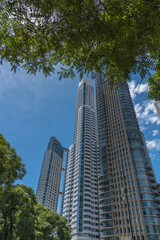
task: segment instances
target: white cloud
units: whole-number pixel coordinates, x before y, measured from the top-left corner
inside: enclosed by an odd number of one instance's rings
[[[156,136],[158,134],[158,130],[153,130],[153,136]]]
[[[147,130],[148,128],[143,125],[143,123],[140,123],[139,125],[140,129],[142,132]]]
[[[157,125],[160,125],[160,120],[158,116],[155,116],[148,119],[151,123],[157,123]],[[148,123],[149,123],[149,122],[148,121]]]
[[[146,101],[141,102],[143,103],[138,103],[134,106],[137,117],[138,118],[141,130],[143,129],[141,128],[145,128],[144,124],[155,124],[160,125],[160,119],[158,115],[153,101],[148,100]],[[141,84],[136,84],[136,81],[133,80],[128,83],[130,92],[132,99],[133,99],[138,95],[144,92],[147,92],[148,90],[148,85],[147,83]]]
[[[154,102],[152,101],[146,100],[148,101],[145,101],[141,104],[139,103],[135,105],[135,110],[137,117],[139,120],[143,120],[143,123],[147,124],[152,123],[157,123],[155,124],[160,125],[160,119],[156,111],[154,104]]]
[[[129,88],[132,99],[134,99],[136,97],[136,93],[134,91],[136,85],[134,80],[130,82],[128,82],[128,84]]]
[[[141,94],[143,92],[147,92],[148,90],[148,84],[147,83],[143,84],[138,84],[136,87],[136,83],[133,79],[131,82],[128,82],[130,93],[133,100],[135,98],[137,94]]]
[[[143,105],[142,107],[139,103],[134,106],[137,117],[138,118],[140,118],[143,108]]]
[[[138,92],[136,93],[141,94],[143,92],[147,92],[148,90],[148,84],[146,83],[144,84],[138,84],[135,90],[135,92]]]
[[[145,110],[143,114],[143,118],[144,118],[150,113],[148,112],[152,112],[157,115],[156,108],[155,110],[154,102],[152,101],[145,101],[143,105],[144,105]]]
[[[154,139],[156,140],[146,141],[148,149],[151,150],[156,149],[154,150],[160,151],[160,140],[158,139]]]

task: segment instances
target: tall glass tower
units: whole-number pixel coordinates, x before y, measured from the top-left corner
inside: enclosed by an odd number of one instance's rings
[[[127,84],[118,84],[111,88],[109,81],[105,80],[103,76],[99,74],[96,77],[96,94],[98,118],[99,139],[100,159],[99,191],[100,225],[100,240],[160,240],[160,199],[156,180],[143,135],[140,131],[138,123],[128,88]]]
[[[70,146],[69,151],[65,177],[64,192],[62,207],[62,215],[68,219],[68,223],[72,228],[72,240],[88,240],[99,239],[99,219],[98,178],[98,166],[97,147],[98,135],[97,120],[97,116],[94,92],[94,84],[92,80],[87,78],[80,81],[78,89],[78,100],[77,107],[75,128],[74,143]]]
[[[47,150],[45,153],[44,157],[41,171],[36,195],[37,198],[39,203],[41,203],[46,207],[54,211],[55,213],[57,210],[57,208],[59,193],[60,184],[61,176],[63,161],[63,155],[65,150],[67,153],[67,149],[63,148],[60,143],[55,137],[51,137],[48,146]]]

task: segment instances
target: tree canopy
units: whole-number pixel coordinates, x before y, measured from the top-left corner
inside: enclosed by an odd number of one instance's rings
[[[43,206],[44,205],[38,204],[36,209],[37,209],[38,216],[37,220],[36,229],[36,235],[37,239],[54,240],[70,240],[71,238],[71,229],[68,225],[67,227],[67,220],[59,215],[60,214],[55,213],[48,209]]]
[[[0,232],[1,240],[62,240],[71,240],[71,230],[69,226],[67,226],[67,220],[62,217],[58,214],[46,208],[42,205],[38,203],[34,192],[31,188],[22,184],[20,185],[15,185],[4,187],[0,193]]]
[[[15,149],[10,146],[10,145],[0,133],[0,239],[3,240],[67,240],[71,240],[71,230],[69,226],[67,226],[67,220],[62,217],[56,213],[46,208],[42,205],[38,203],[33,189],[25,185],[21,184],[15,185],[14,181],[18,179],[22,179],[26,172],[24,165],[21,160],[21,159],[17,154]]]
[[[1,61],[4,60],[10,62],[12,69],[15,70],[19,67],[26,69],[28,73],[35,73],[40,70],[47,76],[55,72],[57,63],[60,63],[65,66],[59,71],[60,77],[75,77],[75,71],[81,72],[81,76],[85,73],[94,71],[99,72],[105,72],[106,76],[114,83],[118,81],[123,81],[130,78],[131,74],[139,73],[143,79],[152,70],[159,72],[160,68],[160,7],[159,0],[129,0],[125,1],[121,0],[87,0],[83,1],[67,0],[31,0],[1,0],[0,7],[1,11],[0,16],[0,39]]]
[[[149,78],[147,81],[148,81],[149,89],[149,95],[148,93],[149,98],[153,99],[157,101],[159,101],[160,99],[160,71],[158,71],[150,77]]]
[[[8,187],[8,186],[3,188],[1,193],[0,196],[0,206],[1,220],[0,235],[2,240],[9,240],[22,239],[26,240],[31,239],[35,240],[35,226],[36,216],[35,205],[38,204],[33,190],[30,188],[24,185],[13,185]]]
[[[20,157],[17,155],[16,150],[12,147],[10,146],[9,142],[6,141],[4,137],[0,133],[0,186],[5,185],[11,185],[14,181],[18,179],[22,179],[23,177],[26,173],[25,166],[22,162]]]

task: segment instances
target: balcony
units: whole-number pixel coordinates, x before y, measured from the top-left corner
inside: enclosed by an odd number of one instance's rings
[[[153,195],[157,197],[160,196],[160,193],[157,191],[151,193],[153,194]]]
[[[153,184],[149,186],[151,187],[151,188],[155,190],[157,190],[157,188],[156,184]]]
[[[158,197],[153,201],[155,202],[159,204],[160,204],[160,197]]]
[[[154,178],[149,178],[148,180],[153,183],[157,183],[156,182]]]
[[[154,177],[154,175],[152,171],[148,171],[146,172],[148,176]]]
[[[148,170],[152,171],[152,167],[149,165],[145,168]]]

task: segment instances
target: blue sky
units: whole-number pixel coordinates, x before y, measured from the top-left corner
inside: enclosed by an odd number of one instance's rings
[[[55,136],[61,142],[63,146],[67,148],[72,144],[73,140],[74,127],[79,77],[73,80],[69,79],[63,79],[59,82],[58,78],[56,75],[46,79],[42,74],[38,74],[35,76],[26,74],[22,69],[13,75],[8,64],[0,65],[0,131],[4,136],[16,149],[18,154],[26,165],[27,173],[22,182],[23,183],[31,187],[36,191],[44,154],[51,136]],[[158,182],[160,182],[160,119],[157,114],[153,102],[147,99],[147,83],[139,81],[135,75],[129,85],[130,89],[141,130],[142,130],[145,136]]]
[[[59,81],[57,76],[53,76],[50,78],[46,78],[39,74],[36,76],[26,74],[24,71],[17,71],[17,73],[13,75],[8,64],[0,65],[0,122],[0,131],[11,145],[15,147],[18,154],[26,165],[27,173],[23,180],[23,183],[31,187],[36,191],[44,154],[51,136],[55,136],[61,142],[64,147],[68,148],[73,143],[73,137],[75,117],[77,94],[78,78],[73,80],[69,79],[64,79]]]

